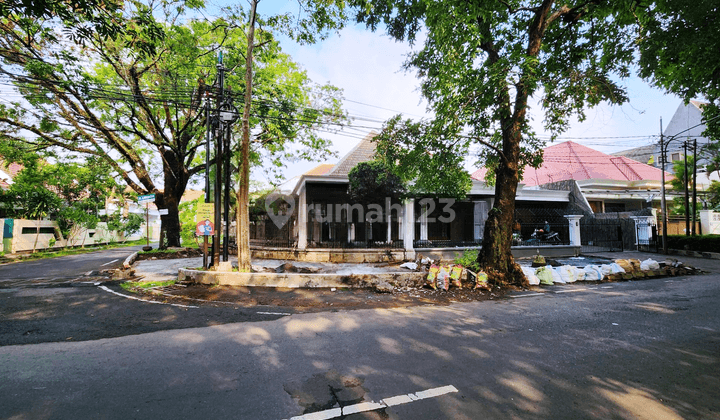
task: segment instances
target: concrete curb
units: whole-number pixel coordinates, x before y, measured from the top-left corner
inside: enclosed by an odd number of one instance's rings
[[[123,263],[123,267],[124,269],[128,269],[131,268],[132,265],[136,259],[138,255],[138,252],[135,252],[129,256],[125,259]]]
[[[178,272],[178,280],[202,284],[240,286],[269,287],[298,288],[326,288],[330,287],[343,288],[373,288],[384,283],[397,287],[421,287],[425,281],[426,273],[418,272],[400,272],[361,274],[328,274],[306,273],[251,273],[203,271],[180,268]]]
[[[688,250],[668,249],[668,255],[675,255],[693,257],[697,258],[714,259],[720,259],[720,253],[708,252],[700,252],[696,251]]]

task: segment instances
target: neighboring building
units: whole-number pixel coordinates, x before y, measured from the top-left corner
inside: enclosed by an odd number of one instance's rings
[[[7,163],[0,159],[0,189],[8,189],[13,182],[14,177],[23,169],[23,166],[17,163],[11,163],[8,165]]]
[[[706,103],[692,100],[687,104],[681,103],[663,131],[663,137],[666,148],[666,163],[665,170],[673,173],[673,162],[683,160],[685,155],[683,144],[687,140],[691,143],[696,139],[698,151],[711,140],[703,136],[706,127],[702,122],[702,110]],[[613,153],[614,156],[624,156],[645,163],[649,163],[658,168],[662,165],[659,141],[655,144]],[[698,163],[699,173],[704,171],[705,161],[699,158]],[[688,155],[692,155],[692,144],[689,144]]]
[[[650,165],[621,156],[609,155],[571,141],[567,141],[553,145],[544,149],[542,166],[536,169],[531,167],[525,168],[522,183],[526,189],[568,188],[566,181],[575,181],[585,201],[594,213],[602,213],[634,211],[649,207],[660,208],[661,170]],[[473,178],[480,180],[484,177],[485,171],[481,169],[473,174]],[[670,175],[666,173],[666,179],[671,179]]]

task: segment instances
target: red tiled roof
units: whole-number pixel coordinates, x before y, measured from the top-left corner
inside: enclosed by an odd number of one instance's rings
[[[537,169],[526,167],[522,183],[528,186],[533,186],[565,180],[577,180],[600,179],[622,181],[635,181],[644,180],[661,181],[661,169],[621,156],[611,156],[571,141],[567,141],[544,149],[542,166]],[[485,167],[472,174],[472,179],[483,180],[486,172]]]
[[[316,167],[304,173],[304,175],[313,176],[320,176],[325,175],[332,170],[335,166],[334,164],[321,164]]]

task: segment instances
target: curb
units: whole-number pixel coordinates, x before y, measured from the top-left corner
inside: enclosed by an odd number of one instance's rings
[[[248,273],[203,271],[180,268],[178,275],[178,281],[182,282],[187,281],[194,283],[214,285],[295,288],[326,288],[330,287],[347,288],[369,288],[376,287],[381,283],[385,282],[395,287],[403,287],[407,286],[418,287],[424,285],[426,273],[414,272],[404,272],[361,274],[342,274],[292,273]]]
[[[123,263],[123,268],[125,269],[129,269],[132,265],[136,259],[138,255],[138,252],[136,251],[125,259]]]

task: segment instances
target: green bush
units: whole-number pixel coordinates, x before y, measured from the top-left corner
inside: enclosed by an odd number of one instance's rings
[[[462,255],[458,253],[455,254],[454,264],[462,265],[464,267],[476,272],[479,270],[479,265],[477,262],[477,257],[480,250],[466,249]]]
[[[706,235],[696,236],[674,235],[668,235],[668,249],[677,249],[682,250],[686,249],[701,252],[720,252],[720,235]]]

